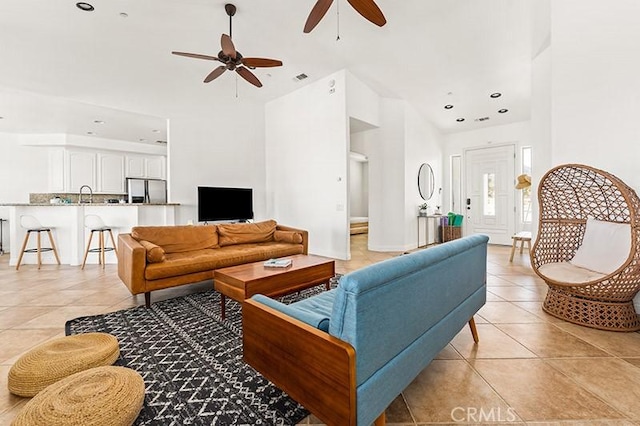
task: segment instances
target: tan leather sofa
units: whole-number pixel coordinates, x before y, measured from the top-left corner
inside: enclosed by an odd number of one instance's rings
[[[278,225],[273,219],[263,222],[244,224],[227,224],[196,226],[140,226],[132,228],[132,232],[128,234],[120,234],[118,238],[118,276],[133,294],[145,293],[145,306],[150,307],[150,291],[163,289],[212,279],[214,269],[298,254],[308,254],[308,231]]]

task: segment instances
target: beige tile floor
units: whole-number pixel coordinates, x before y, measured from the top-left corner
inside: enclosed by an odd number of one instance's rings
[[[515,255],[513,263],[508,263],[509,247],[491,246],[489,250],[488,301],[475,318],[481,342],[475,345],[467,328],[463,329],[439,355],[387,409],[387,423],[400,425],[515,423],[541,425],[640,425],[640,333],[616,333],[595,330],[563,322],[544,313],[540,307],[546,291],[544,283],[531,271],[527,255]],[[8,369],[24,351],[51,338],[64,335],[64,321],[80,316],[97,314],[143,304],[143,297],[131,295],[118,278],[115,265],[108,265],[104,271],[95,264],[82,270],[78,267],[46,265],[39,271],[32,265],[25,265],[17,272],[8,265],[8,255],[0,256],[0,425],[8,424],[27,400],[8,394],[6,383]],[[369,252],[366,247],[366,234],[352,238],[352,260],[337,262],[337,272],[345,273],[399,254]],[[153,300],[159,300],[209,288],[210,284],[199,284],[153,293]],[[318,420],[311,416],[303,424],[318,424]]]

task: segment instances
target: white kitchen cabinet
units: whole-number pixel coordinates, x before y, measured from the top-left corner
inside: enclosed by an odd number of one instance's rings
[[[165,172],[165,162],[163,156],[155,156],[151,157],[146,157],[146,177],[156,179],[164,179],[165,175],[164,170]]]
[[[145,157],[137,155],[126,155],[126,177],[137,178],[141,178],[145,177],[146,172]]]
[[[80,187],[84,185],[89,185],[94,191],[96,187],[96,153],[88,151],[76,151],[68,150],[66,153],[65,163],[66,175],[66,192],[75,192],[79,191]]]
[[[165,179],[165,156],[153,156],[131,155],[127,155],[126,160],[126,177],[137,178],[142,178]]]
[[[125,157],[123,154],[111,153],[98,153],[97,156],[98,165],[97,172],[97,188],[94,190],[99,193],[118,194],[125,193]]]
[[[81,185],[89,185],[94,193],[113,194],[126,194],[126,177],[139,178],[166,179],[166,157],[161,155],[155,155],[133,154],[121,151],[98,151],[83,149],[52,148],[49,152],[48,188],[51,193],[78,193]]]

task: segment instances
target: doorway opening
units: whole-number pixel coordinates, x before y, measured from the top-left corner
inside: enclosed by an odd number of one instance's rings
[[[368,247],[370,226],[370,200],[369,193],[370,171],[369,162],[372,142],[370,130],[378,128],[371,124],[349,116],[348,173],[348,185],[347,189],[348,207],[348,257],[351,258],[351,250],[366,251]]]

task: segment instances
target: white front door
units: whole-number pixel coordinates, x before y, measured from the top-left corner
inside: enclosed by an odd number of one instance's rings
[[[515,225],[515,200],[513,183],[515,176],[514,166],[515,160],[515,145],[505,145],[487,148],[471,149],[465,151],[466,234],[481,233],[490,236],[490,243],[497,244],[511,245],[511,237],[514,233]]]

